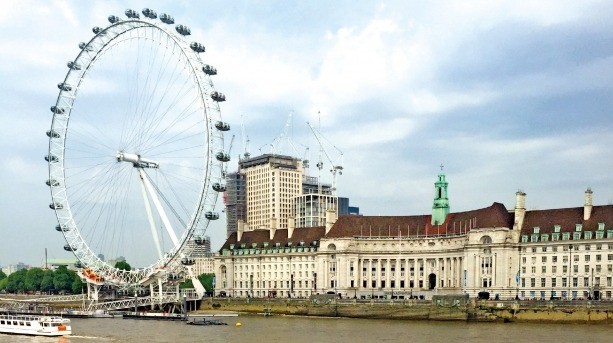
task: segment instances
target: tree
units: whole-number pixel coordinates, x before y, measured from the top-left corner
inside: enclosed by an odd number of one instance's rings
[[[123,270],[129,271],[131,270],[131,266],[125,260],[121,260],[116,262],[114,267],[118,269]]]
[[[216,274],[210,273],[206,273],[199,275],[198,278],[204,287],[207,292],[213,292],[214,288],[213,286],[213,282],[215,275]]]
[[[182,282],[179,286],[180,289],[190,288],[194,288],[193,284],[191,279],[187,279],[186,281]]]
[[[82,292],[83,291],[84,283],[82,282],[80,277],[79,277],[75,272],[74,277],[71,287],[72,287],[72,293],[74,294],[78,294]]]
[[[26,274],[24,284],[25,282],[25,289],[29,291],[40,291],[41,287],[42,280],[44,276],[44,271],[40,268],[35,267],[29,269]]]
[[[27,272],[26,268],[15,272],[9,275],[7,278],[8,279],[6,289],[8,292],[12,292],[12,293],[25,290],[25,280]]]
[[[8,281],[8,277],[4,277],[6,278],[0,279],[0,290],[6,290]]]
[[[48,269],[44,270],[43,277],[41,281],[40,290],[44,292],[50,292],[53,288],[54,290],[54,282],[53,284],[54,277],[54,273],[52,270]]]
[[[60,291],[64,291],[71,292],[72,290],[72,286],[73,278],[66,266],[60,266],[54,273],[53,283],[56,290]]]
[[[7,276],[1,269],[0,272],[0,280],[4,280],[3,279],[7,278]]]

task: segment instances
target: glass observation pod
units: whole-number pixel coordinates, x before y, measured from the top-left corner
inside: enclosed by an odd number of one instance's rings
[[[191,30],[187,26],[183,25],[179,24],[181,25],[177,25],[175,28],[178,33],[184,36],[190,35],[191,34]]]
[[[81,66],[77,64],[73,61],[71,61],[67,62],[68,69],[69,68],[73,70],[81,70]]]
[[[70,230],[68,227],[64,226],[56,225],[56,228],[55,226],[56,231],[61,232],[66,232]]]
[[[74,247],[72,247],[68,244],[65,244],[67,245],[64,245],[64,250],[69,251],[75,251],[78,250]]]
[[[100,34],[103,30],[102,28],[96,26],[95,28],[94,26],[92,30],[94,34]]]
[[[209,211],[205,213],[205,218],[206,218],[210,220],[215,220],[219,219],[219,214],[216,212]]]
[[[190,45],[190,48],[194,51],[198,53],[202,53],[205,52],[205,47],[200,43],[196,42],[192,42]]]
[[[122,20],[118,17],[114,15],[110,15],[108,18],[108,21],[112,24],[114,24]]]
[[[217,191],[218,192],[224,192],[226,189],[226,185],[218,183],[214,183],[212,186],[213,190]]]
[[[85,43],[84,42],[80,42],[79,45],[78,45],[81,50],[88,51],[93,51],[93,48],[89,46]]]
[[[206,239],[203,237],[202,237],[199,236],[194,239],[194,243],[198,245],[204,245],[206,243]]]
[[[61,114],[65,113],[65,112],[64,108],[59,107],[55,106],[51,106],[50,108],[51,112],[55,113],[56,114]]]
[[[53,203],[49,204],[49,206],[51,209],[62,209],[63,207],[63,205],[59,203]]]
[[[53,179],[49,179],[46,181],[46,185],[51,187],[52,186],[54,187],[59,186],[59,182],[57,180]]]
[[[77,261],[74,265],[75,267],[80,269],[84,268],[84,264],[79,261]]]
[[[226,100],[226,98],[224,94],[220,92],[215,91],[211,93],[211,98],[216,101],[218,102],[222,102]]]
[[[132,18],[136,19],[140,18],[140,17],[139,13],[131,9],[127,9],[125,12],[125,14],[128,18]]]
[[[58,160],[59,160],[57,156],[50,154],[49,155],[45,155],[45,157],[44,157],[47,162],[58,162]]]
[[[188,266],[190,265],[194,265],[195,264],[195,260],[193,258],[189,258],[186,257],[182,258],[181,263]]]
[[[216,155],[217,160],[222,162],[226,162],[230,161],[230,155],[224,152],[218,152]]]
[[[202,69],[205,74],[210,75],[217,75],[217,69],[214,67],[207,64],[205,64]]]
[[[58,83],[58,88],[63,91],[71,91],[72,89],[73,88],[69,85],[65,83]]]
[[[144,8],[142,11],[143,15],[151,19],[156,19],[157,17],[157,13],[155,11],[148,8]]]
[[[218,130],[223,131],[229,131],[230,129],[230,125],[228,123],[220,121],[217,121],[215,124],[215,126]]]
[[[174,24],[174,18],[171,16],[167,14],[163,13],[161,13],[159,17],[161,21],[167,24]]]
[[[46,133],[46,135],[50,138],[59,138],[61,137],[60,134],[53,130],[48,130]]]

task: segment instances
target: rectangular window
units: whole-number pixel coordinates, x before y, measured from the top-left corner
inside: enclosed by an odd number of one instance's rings
[[[541,287],[545,287],[546,285],[546,278],[541,278]]]
[[[553,274],[557,273],[557,266],[552,266],[552,272]]]
[[[558,257],[554,255],[553,257],[552,255],[552,263],[557,263],[558,259]]]
[[[572,281],[573,283],[573,287],[578,287],[578,279],[577,277],[573,277]]]
[[[542,263],[546,263],[547,261],[547,256],[542,256]],[[543,249],[545,249],[544,247]]]
[[[562,287],[567,287],[567,279],[568,278],[564,277],[562,279]]]
[[[530,280],[530,284],[532,288],[536,287],[536,280],[535,278],[531,278]]]
[[[551,279],[551,287],[557,287],[557,278],[553,277]]]
[[[589,262],[590,260],[590,255],[585,255],[584,260],[585,258],[585,262]]]

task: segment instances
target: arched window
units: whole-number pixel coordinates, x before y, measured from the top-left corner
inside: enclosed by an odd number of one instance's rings
[[[335,244],[332,244],[332,243],[328,245],[327,248],[327,249],[331,251],[335,251],[336,249],[336,248]]]
[[[481,238],[481,244],[491,244],[492,242],[492,241],[491,237],[486,235]]]

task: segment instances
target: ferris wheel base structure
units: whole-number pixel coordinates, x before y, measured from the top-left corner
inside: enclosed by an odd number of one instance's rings
[[[88,298],[98,301],[103,285],[127,292],[145,290],[159,299],[167,299],[170,291],[178,294],[178,286],[183,280],[191,279],[197,295],[203,298],[205,290],[193,271],[194,260],[191,255],[197,245],[205,244],[204,235],[210,223],[220,217],[215,210],[219,193],[226,192],[225,173],[230,157],[224,148],[224,133],[230,130],[230,125],[221,118],[220,105],[227,97],[214,89],[211,77],[217,75],[217,69],[201,60],[206,48],[201,43],[185,41],[192,31],[187,25],[177,24],[172,16],[146,8],[140,12],[129,9],[125,11],[125,18],[113,15],[108,17],[109,26],[92,28],[94,35],[88,42],[80,43],[77,57],[67,63],[68,71],[64,80],[58,84],[59,94],[51,110],[53,117],[48,133],[49,147],[45,159],[49,168],[49,177],[46,182],[51,192],[52,201],[49,207],[54,211],[58,221],[56,228],[66,239],[65,250],[74,254],[78,260],[79,275],[88,288]],[[126,256],[130,262],[144,267],[128,271],[109,264],[101,255]]]

